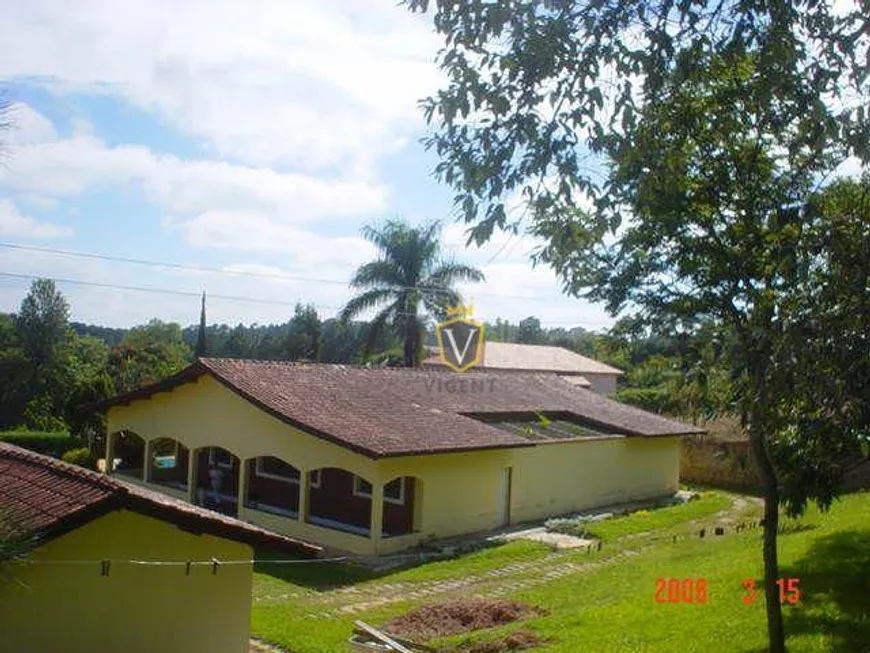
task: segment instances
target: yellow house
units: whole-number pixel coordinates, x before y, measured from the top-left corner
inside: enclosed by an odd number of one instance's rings
[[[321,550],[239,521],[106,476],[0,442],[0,535],[35,538],[36,547],[20,561],[0,563],[0,651],[27,653],[90,653],[97,651],[135,653],[242,653],[248,652],[252,581],[253,548],[268,547],[290,557],[315,558]]]
[[[617,402],[551,374],[484,372],[453,374],[434,371],[204,358],[169,379],[99,404],[108,417],[107,471],[188,501],[211,507],[259,526],[331,548],[358,554],[389,554],[431,540],[486,530],[613,503],[668,495],[679,489],[679,436],[698,429]]]

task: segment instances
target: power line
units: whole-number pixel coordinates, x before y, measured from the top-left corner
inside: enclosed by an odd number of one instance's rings
[[[307,277],[287,274],[222,269],[218,268],[193,266],[176,263],[133,258],[119,256],[35,246],[16,243],[0,242],[0,248],[65,256],[109,261],[153,267],[161,267],[184,271],[235,276],[242,276],[289,281],[299,281],[307,283],[319,283],[350,286],[350,280],[343,280]],[[548,302],[557,300],[535,295],[526,296],[490,293],[473,293],[475,296],[528,301],[541,301]],[[447,293],[455,293],[455,289],[439,286],[426,286],[423,290]],[[407,287],[403,290],[418,290],[418,287]],[[502,248],[508,244],[511,239],[507,240]]]
[[[238,276],[247,276],[261,278],[268,278],[316,283],[326,283],[348,285],[349,281],[343,280],[315,278],[284,274],[235,270],[207,267],[193,266],[169,262],[165,262],[94,253],[33,246],[14,243],[0,243],[0,247],[8,249],[37,252],[81,258],[85,258],[155,267],[161,267],[185,271],[200,272]]]
[[[195,297],[201,297],[201,291],[188,291],[160,288],[132,286],[80,280],[51,277],[55,282],[83,286],[132,291]],[[209,294],[210,298],[244,302],[294,306],[299,302],[288,301],[215,294]],[[0,272],[0,276],[28,280],[36,280],[44,277],[39,276],[4,272]]]
[[[56,277],[51,277],[56,283],[106,289],[201,298],[201,291],[187,291],[174,289],[126,285]],[[255,304],[262,304],[293,307],[302,302],[294,301],[209,293],[208,298]],[[577,320],[562,322],[547,321],[550,325],[559,326],[571,326],[608,327],[608,323]],[[48,275],[33,275],[0,271],[0,277],[31,281],[43,278]],[[330,306],[320,306],[321,309],[338,311],[340,307]],[[400,315],[407,315],[407,313],[400,313]]]

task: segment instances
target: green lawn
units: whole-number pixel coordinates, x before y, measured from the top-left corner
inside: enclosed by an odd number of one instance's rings
[[[704,492],[698,499],[686,504],[633,513],[628,518],[617,518],[591,524],[587,533],[606,542],[613,541],[625,536],[657,530],[667,529],[670,534],[685,535],[691,528],[692,520],[703,518],[715,512],[727,509],[731,504],[731,499],[728,495],[718,492]]]
[[[517,628],[529,627],[551,641],[545,652],[602,651],[651,652],[730,651],[746,653],[763,651],[765,639],[762,601],[746,606],[742,580],[761,577],[760,529],[721,537],[685,537],[731,501],[722,493],[710,493],[692,504],[617,519],[597,525],[606,541],[602,552],[559,554],[558,561],[602,563],[547,582],[533,567],[526,576],[539,583],[503,595],[546,608],[548,615],[475,635],[476,639],[491,639]],[[516,542],[451,560],[429,564],[377,578],[357,568],[334,565],[304,565],[281,568],[279,578],[274,567],[261,567],[256,575],[252,623],[254,634],[298,653],[310,653],[343,650],[355,618],[377,625],[417,605],[450,599],[447,593],[379,606],[350,614],[306,619],[306,615],[353,602],[348,593],[335,591],[338,587],[351,588],[365,597],[396,594],[396,583],[405,589],[428,586],[437,581],[486,575],[486,571],[514,563],[548,565],[553,555],[549,548],[525,542]],[[781,576],[800,578],[801,602],[784,607],[790,652],[814,651],[870,652],[870,493],[848,496],[825,515],[813,509],[780,537]],[[707,578],[710,598],[706,605],[655,603],[656,578]],[[469,638],[465,634],[437,644],[457,644]],[[468,588],[464,591],[486,594],[486,584]],[[750,504],[743,515],[733,515],[739,519],[758,509]],[[673,544],[672,535],[683,535]]]

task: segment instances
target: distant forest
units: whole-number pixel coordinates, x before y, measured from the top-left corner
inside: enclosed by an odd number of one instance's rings
[[[389,330],[373,330],[366,321],[321,320],[313,306],[297,304],[293,316],[284,323],[267,325],[207,325],[203,344],[199,325],[185,326],[156,319],[126,330],[69,321],[70,305],[49,279],[35,281],[16,314],[0,314],[0,430],[100,432],[101,418],[80,409],[90,402],[140,387],[176,373],[195,359],[198,350],[208,356],[393,366],[403,366],[403,342]],[[627,373],[621,377],[617,399],[654,411],[696,420],[718,411],[728,399],[728,377],[723,354],[727,353],[727,340],[714,325],[700,325],[692,334],[652,333],[634,328],[631,319],[623,319],[607,332],[595,333],[582,328],[543,328],[538,317],[530,316],[516,323],[501,319],[486,324],[487,340],[560,346],[618,367]],[[435,344],[431,322],[422,344]]]

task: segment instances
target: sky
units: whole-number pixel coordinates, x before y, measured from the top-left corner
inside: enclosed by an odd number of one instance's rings
[[[465,226],[454,222],[450,189],[433,179],[436,157],[419,143],[427,129],[417,101],[437,90],[444,80],[433,60],[441,44],[427,17],[414,16],[391,0],[248,0],[244,2],[139,0],[32,0],[0,3],[0,79],[13,106],[14,129],[4,137],[10,144],[0,163],[0,311],[16,311],[34,275],[54,278],[72,306],[72,320],[124,328],[156,318],[188,325],[199,321],[199,292],[208,292],[208,323],[278,324],[292,317],[294,303],[313,303],[322,319],[334,317],[352,295],[348,282],[357,266],[375,258],[375,250],[361,237],[361,227],[399,216],[414,224],[444,220],[444,254],[482,269],[487,282],[460,287],[479,320],[539,318],[544,326],[601,330],[614,322],[601,307],[562,295],[557,277],[548,267],[533,267],[528,257],[539,243],[528,237],[496,234],[486,246],[466,248]],[[158,266],[57,253],[61,251],[170,264]],[[175,293],[142,292],[131,288],[157,288]]]

